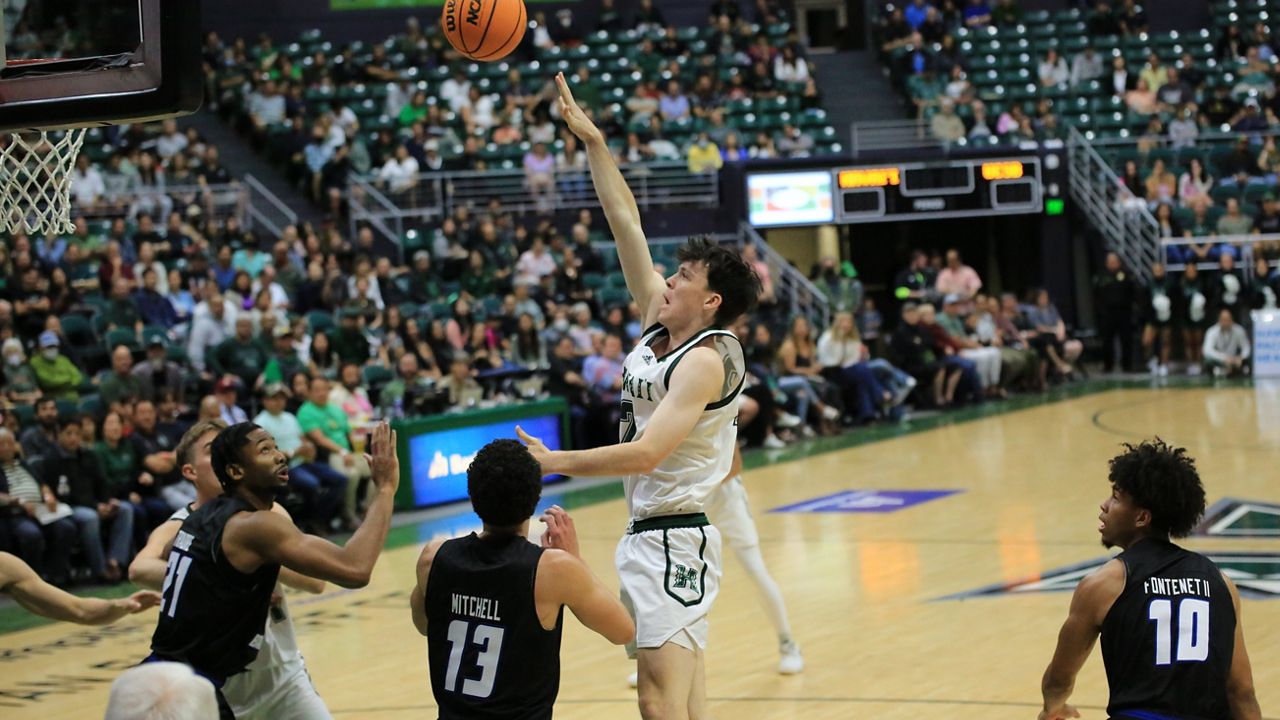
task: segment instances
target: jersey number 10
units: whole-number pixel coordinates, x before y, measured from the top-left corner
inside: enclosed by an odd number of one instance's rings
[[[1156,666],[1169,665],[1175,660],[1179,662],[1202,662],[1208,659],[1209,645],[1209,626],[1210,606],[1207,600],[1192,598],[1183,598],[1178,605],[1176,628],[1176,657],[1174,651],[1173,600],[1160,598],[1152,600],[1149,605],[1149,620],[1156,622]]]
[[[504,633],[503,628],[481,624],[477,624],[470,640],[482,648],[476,659],[476,665],[482,670],[479,679],[465,678],[461,690],[462,694],[478,698],[487,698],[492,694]],[[465,620],[453,620],[448,627],[447,638],[450,644],[450,651],[444,684],[444,689],[450,692],[458,692],[458,677],[463,653],[467,643],[470,626]]]

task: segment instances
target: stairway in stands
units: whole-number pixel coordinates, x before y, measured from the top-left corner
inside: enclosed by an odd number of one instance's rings
[[[813,53],[810,58],[817,68],[817,77],[829,118],[843,141],[848,142],[849,124],[855,122],[897,120],[907,118],[908,112],[899,94],[893,88],[873,51],[846,51],[827,54]]]
[[[294,187],[287,181],[279,168],[272,165],[263,157],[255,152],[247,140],[238,134],[215,113],[203,111],[181,120],[182,126],[194,126],[201,136],[218,147],[221,162],[233,176],[237,178],[252,175],[272,193],[298,215],[299,222],[309,222],[318,226],[324,216],[323,212],[312,204]]]

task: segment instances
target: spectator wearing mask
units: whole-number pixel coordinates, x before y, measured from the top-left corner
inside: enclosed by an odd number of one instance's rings
[[[58,450],[40,463],[45,486],[52,488],[59,501],[70,505],[87,564],[96,579],[112,583],[118,582],[131,557],[131,545],[133,537],[133,506],[110,495],[95,456],[82,447],[81,420],[77,416],[59,420]],[[103,547],[102,528],[108,526],[108,548]]]
[[[44,331],[39,337],[40,354],[30,359],[30,366],[34,373],[41,392],[54,399],[66,399],[75,400],[79,398],[79,389],[83,378],[81,372],[71,360],[60,352],[61,340],[54,331]]]
[[[21,341],[16,338],[7,338],[0,349],[4,361],[3,372],[3,396],[9,402],[15,404],[32,405],[41,395],[40,390],[35,373],[28,362]]]
[[[1248,372],[1247,364],[1251,353],[1251,347],[1246,333],[1243,327],[1236,323],[1229,309],[1224,308],[1219,311],[1218,322],[1209,328],[1205,335],[1203,345],[1203,354],[1205,366],[1212,371],[1215,376],[1237,376]]]

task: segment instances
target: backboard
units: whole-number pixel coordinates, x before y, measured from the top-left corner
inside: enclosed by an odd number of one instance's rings
[[[199,0],[4,0],[3,35],[5,51],[0,68],[0,131],[67,128],[149,121],[195,112],[202,101],[203,83]]]

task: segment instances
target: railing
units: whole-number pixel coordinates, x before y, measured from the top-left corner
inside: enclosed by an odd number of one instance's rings
[[[354,178],[348,187],[352,234],[362,221],[398,244],[404,227],[432,223],[461,206],[479,208],[497,198],[505,211],[520,213],[581,209],[600,206],[588,173],[555,173],[554,181],[539,189],[530,184],[523,170],[487,170],[480,171],[424,173],[418,176],[410,188],[400,191],[391,191],[375,178]],[[660,207],[713,208],[719,204],[718,174],[691,174],[682,161],[622,165],[621,170],[641,210]]]
[[[1140,280],[1147,281],[1150,276],[1150,268],[1153,263],[1162,260],[1158,224],[1148,208],[1146,201],[1133,195],[1089,141],[1073,127],[1067,141],[1071,196],[1093,225],[1102,235],[1108,247],[1119,255],[1124,263]]]
[[[760,258],[769,266],[773,281],[775,298],[780,306],[789,309],[789,319],[803,313],[814,328],[826,328],[830,319],[830,304],[825,294],[806,276],[769,245],[749,223],[744,222],[739,226],[742,243],[754,245]]]
[[[755,246],[759,257],[769,266],[774,285],[774,295],[779,306],[788,310],[788,318],[804,313],[814,328],[826,328],[830,319],[830,305],[827,298],[818,287],[768,244],[754,228],[744,222],[737,233],[723,233],[708,235],[709,239],[721,244],[730,244],[740,247],[750,244]],[[686,242],[688,238],[683,236],[668,237],[648,238],[647,242],[651,250],[662,248],[667,251],[656,254],[670,256],[672,250]],[[594,247],[602,253],[616,253],[616,247],[613,242],[595,242]],[[668,267],[663,270],[669,273],[674,268]]]
[[[297,215],[255,178],[248,174],[240,181],[217,184],[195,185],[167,185],[163,189],[155,187],[140,187],[134,192],[109,194],[103,197],[103,202],[90,208],[77,208],[73,214],[91,219],[107,219],[124,216],[135,217],[142,213],[150,214],[158,226],[163,227],[169,212],[193,205],[199,205],[208,223],[219,224],[234,216],[246,230],[254,230],[267,237],[278,237],[286,226],[297,223]]]
[[[862,152],[877,150],[917,148],[942,148],[947,144],[931,136],[928,123],[922,119],[904,119],[900,120],[857,122],[851,124],[851,152],[854,157],[859,157]]]
[[[1162,251],[1172,246],[1187,246],[1210,243],[1215,244],[1227,244],[1237,247],[1240,251],[1240,256],[1235,266],[1245,279],[1253,279],[1255,275],[1255,245],[1273,243],[1280,244],[1280,233],[1252,235],[1215,235],[1196,237],[1173,237],[1160,239]],[[1215,270],[1219,268],[1219,260],[1215,257],[1210,260],[1195,262],[1199,270]],[[1166,268],[1171,271],[1180,271],[1185,269],[1187,263],[1166,263]]]
[[[277,238],[282,234],[285,227],[298,224],[298,215],[252,175],[245,175],[243,184],[246,190],[246,215],[242,220],[242,224],[249,229],[261,228],[267,230],[272,238]]]

